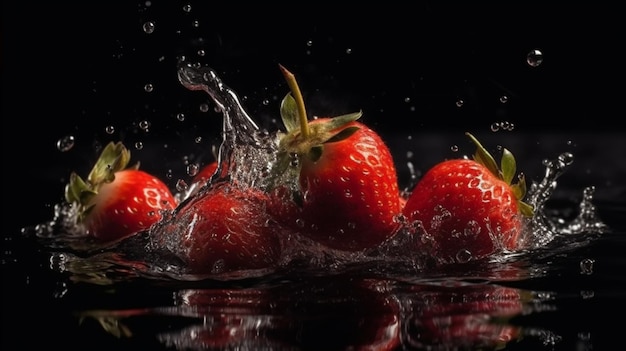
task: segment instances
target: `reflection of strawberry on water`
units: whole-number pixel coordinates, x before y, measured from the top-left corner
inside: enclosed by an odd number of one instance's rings
[[[399,345],[399,332],[398,303],[380,282],[353,279],[321,278],[278,285],[270,288],[258,289],[209,289],[187,290],[178,295],[180,308],[188,308],[189,315],[202,321],[175,334],[162,335],[160,339],[169,345],[184,349],[231,349],[236,347],[293,349],[298,350],[395,350]]]
[[[521,335],[521,327],[511,324],[508,320],[522,313],[524,295],[519,289],[488,284],[459,284],[457,285],[415,285],[407,288],[407,294],[403,298],[406,308],[403,321],[403,341],[406,345],[419,348],[432,347],[439,349],[477,348],[496,349],[504,347],[511,341],[518,339]]]

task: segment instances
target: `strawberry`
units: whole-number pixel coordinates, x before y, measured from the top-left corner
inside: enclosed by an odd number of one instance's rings
[[[516,162],[511,152],[504,148],[500,170],[493,158],[471,134],[466,133],[478,148],[473,159],[454,159],[443,161],[428,170],[413,189],[403,209],[403,214],[410,223],[421,225],[426,235],[421,239],[432,244],[432,255],[442,262],[467,261],[471,259],[480,259],[498,252],[517,249],[524,222],[523,218],[532,216],[533,208],[522,201],[526,191],[524,175],[520,174],[518,183],[511,184],[516,172]]]
[[[156,177],[139,169],[139,163],[127,168],[130,158],[130,151],[120,142],[115,143],[109,142],[102,151],[99,158],[85,181],[73,171],[70,176],[70,180],[65,189],[65,197],[68,202],[77,206],[77,224],[84,226],[86,233],[101,241],[107,242],[117,240],[147,229],[162,218],[164,211],[172,211],[178,203],[165,183]]]
[[[220,182],[202,190],[195,196],[182,203],[171,218],[157,229],[161,235],[155,235],[165,241],[157,246],[166,246],[184,261],[188,272],[194,274],[228,277],[246,271],[257,270],[262,271],[272,269],[280,257],[280,244],[276,229],[266,210],[267,195],[260,190],[236,186],[227,182]]]
[[[206,185],[216,172],[218,165],[218,161],[212,161],[201,168],[199,172],[195,175],[193,177],[191,184],[187,190],[184,198],[187,198],[197,193],[200,189]]]
[[[287,132],[279,136],[278,156],[275,169],[277,174],[291,173],[295,177],[293,215],[283,218],[304,235],[334,249],[354,251],[375,247],[390,236],[397,224],[395,220],[401,209],[395,164],[388,146],[375,131],[357,120],[361,117],[361,113],[354,113],[332,118],[324,117],[308,122],[303,100],[293,75],[280,65],[292,91],[282,100],[281,115]]]

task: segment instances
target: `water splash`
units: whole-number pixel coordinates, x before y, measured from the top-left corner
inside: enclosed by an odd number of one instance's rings
[[[192,91],[202,91],[208,94],[223,114],[222,139],[217,155],[218,168],[209,181],[208,186],[201,189],[181,183],[177,190],[184,193],[183,201],[189,201],[221,182],[235,183],[239,186],[265,189],[268,184],[277,146],[277,135],[259,128],[243,107],[236,93],[223,83],[215,71],[209,67],[182,61],[178,67],[178,79],[183,86]],[[103,246],[90,241],[83,230],[75,225],[76,210],[69,204],[59,204],[55,207],[53,220],[31,228],[25,228],[24,233],[48,240],[53,249],[69,252],[63,265],[54,266],[77,271],[84,276],[85,271],[98,270],[102,265],[98,263],[104,258],[108,264],[106,270],[116,276],[125,271],[141,272],[144,276],[163,278],[185,279],[183,262],[174,253],[168,252],[166,247],[154,247],[150,235],[167,235],[153,231],[141,233],[119,242]],[[283,253],[280,266],[324,273],[346,270],[357,265],[372,267],[379,272],[394,270],[424,273],[434,259],[427,254],[432,239],[418,223],[402,222],[402,217],[398,216],[402,230],[378,248],[367,252],[349,253],[329,249],[302,237],[297,233],[286,232],[281,234]],[[544,248],[557,239],[572,238],[585,234],[598,234],[609,230],[600,219],[593,203],[594,186],[583,189],[578,216],[570,221],[547,212],[546,204],[551,199],[558,184],[558,179],[573,165],[574,157],[572,153],[562,153],[555,159],[544,161],[545,173],[542,180],[531,185],[526,201],[535,208],[535,215],[527,222],[522,239],[522,252],[503,252],[491,258],[490,262],[500,262],[518,259],[520,254],[529,253],[538,248]],[[466,268],[474,264],[470,252],[459,252],[457,259]],[[169,221],[173,216],[169,213],[162,221]],[[73,256],[71,252],[82,252]],[[237,278],[247,277],[244,273]]]
[[[269,170],[276,147],[276,140],[270,137],[269,133],[260,129],[242,106],[236,93],[224,84],[215,71],[208,67],[181,61],[178,70],[178,79],[183,86],[192,91],[203,91],[209,94],[223,114],[222,136],[223,140],[219,148],[217,155],[218,168],[209,183],[224,180],[236,181],[243,185],[256,186],[263,180]]]

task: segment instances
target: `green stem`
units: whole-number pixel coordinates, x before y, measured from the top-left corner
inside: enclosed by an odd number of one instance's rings
[[[279,64],[279,67],[285,78],[295,100],[298,111],[301,133],[302,137],[307,138],[310,134],[304,101],[304,100],[297,82],[295,76],[283,66]]]

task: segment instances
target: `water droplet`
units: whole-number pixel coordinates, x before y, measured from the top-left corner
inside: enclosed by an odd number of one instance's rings
[[[144,32],[147,34],[151,34],[153,33],[155,29],[155,25],[154,22],[148,21],[149,22],[145,22],[142,27]]]
[[[148,92],[152,92],[154,88],[154,86],[150,83],[148,83],[144,85],[144,91]]]
[[[189,4],[185,4],[183,7],[183,11],[187,13],[191,12],[192,6]]]
[[[558,160],[564,164],[565,165],[571,165],[574,161],[574,155],[571,153],[567,152],[560,155],[559,154]]]
[[[586,275],[591,275],[593,272],[593,266],[595,261],[592,259],[582,259],[580,263],[580,273]]]
[[[75,139],[73,135],[68,135],[58,140],[56,144],[57,149],[62,152],[66,152],[70,150],[74,147],[75,143]]]
[[[581,289],[580,294],[583,299],[590,299],[594,297],[595,293],[593,290],[582,290]]]
[[[527,54],[526,61],[529,66],[534,67],[538,67],[543,61],[543,54],[540,50],[536,49],[533,49]]]
[[[150,126],[150,122],[146,120],[143,120],[139,122],[139,127],[143,130],[147,132],[149,130]]]
[[[184,180],[180,179],[176,182],[176,187],[177,191],[182,192],[186,191],[189,187],[187,183]]]
[[[470,251],[466,249],[462,249],[457,252],[456,257],[457,262],[462,263],[466,263],[470,261],[472,257],[472,255]]]
[[[199,170],[199,166],[196,164],[189,164],[187,167],[187,174],[192,177],[196,175],[197,174]]]

